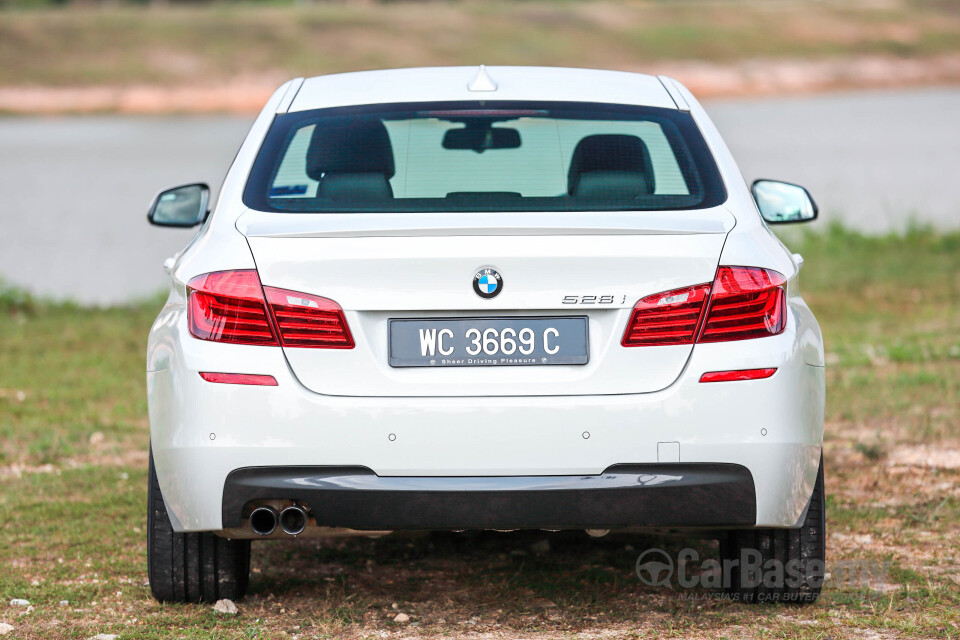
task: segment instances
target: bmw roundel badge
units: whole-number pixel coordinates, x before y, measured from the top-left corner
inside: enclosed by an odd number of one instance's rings
[[[473,279],[473,290],[481,297],[487,299],[496,297],[501,291],[503,287],[503,280],[500,274],[496,270],[489,268],[484,268],[477,272]]]

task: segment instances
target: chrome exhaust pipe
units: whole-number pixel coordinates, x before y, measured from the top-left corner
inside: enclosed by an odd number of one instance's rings
[[[305,510],[299,506],[294,505],[284,508],[280,515],[279,521],[281,528],[286,534],[296,536],[303,532],[307,525],[308,516]]]
[[[268,506],[262,506],[253,510],[249,518],[250,527],[254,533],[260,536],[270,536],[276,529],[278,521],[278,516],[276,510]]]

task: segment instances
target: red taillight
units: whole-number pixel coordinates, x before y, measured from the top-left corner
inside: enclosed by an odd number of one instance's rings
[[[189,327],[191,334],[200,339],[227,343],[279,346],[266,310],[260,282],[256,270],[238,270],[209,273],[191,279],[187,284],[189,299],[188,308]]]
[[[209,273],[191,279],[188,284],[188,314],[190,333],[199,339],[237,344],[324,348],[353,348],[354,344],[341,307],[334,301],[308,294],[262,286],[256,270],[238,270]]]
[[[776,368],[764,368],[760,369],[736,370],[711,372],[703,373],[699,381],[702,383],[763,379],[771,377],[776,371]]]
[[[206,381],[213,383],[268,386],[278,386],[275,378],[269,375],[247,374],[217,373],[213,372],[200,372],[200,377]]]
[[[270,287],[264,289],[278,328],[283,346],[293,347],[330,348],[349,349],[355,347],[341,307],[336,302],[322,297]]]
[[[717,342],[747,339],[779,334],[785,329],[786,313],[785,279],[781,274],[767,269],[747,267],[720,267],[712,289],[705,322],[697,342]]]
[[[739,340],[779,334],[785,329],[786,313],[785,278],[773,270],[750,267],[719,267],[713,284],[703,284],[656,294],[641,299],[635,306],[621,343],[626,347],[685,344]]]
[[[657,294],[643,298],[635,305],[632,316],[622,340],[622,345],[627,347],[638,346],[689,344],[693,343],[700,321],[702,311],[711,285],[703,284]]]

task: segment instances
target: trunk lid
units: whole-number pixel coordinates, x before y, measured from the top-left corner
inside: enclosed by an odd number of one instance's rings
[[[283,350],[294,373],[306,388],[317,393],[342,396],[479,396],[619,394],[653,392],[667,387],[680,375],[692,349],[691,345],[624,348],[619,344],[635,302],[646,295],[713,280],[725,238],[736,219],[724,208],[685,212],[362,214],[282,214],[247,211],[236,224],[247,238],[263,285],[328,297],[342,307],[357,346],[350,350],[289,348]],[[590,361],[583,365],[436,367],[397,368],[389,366],[388,320],[408,318],[471,318],[587,316]],[[481,268],[494,268],[503,276],[502,294],[488,300],[476,295],[471,281]]]

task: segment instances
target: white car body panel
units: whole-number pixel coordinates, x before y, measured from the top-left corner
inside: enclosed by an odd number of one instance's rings
[[[263,285],[320,295],[337,301],[347,313],[348,323],[359,348],[349,350],[284,348],[289,364],[301,383],[312,391],[329,395],[391,396],[481,396],[614,394],[656,391],[670,385],[680,373],[692,349],[691,345],[622,349],[619,343],[635,302],[646,295],[713,280],[726,233],[670,233],[664,229],[656,235],[609,235],[601,228],[593,231],[604,235],[464,235],[455,227],[441,240],[434,236],[300,238],[247,236]],[[586,366],[489,368],[397,369],[387,365],[387,320],[393,318],[529,315],[531,310],[540,315],[589,315],[590,360]],[[488,300],[481,299],[464,283],[474,272],[490,263],[509,276],[502,295]],[[706,228],[732,229],[733,217],[723,210],[702,211]],[[566,295],[611,294],[611,304],[577,305],[563,304]],[[404,264],[402,286],[397,286],[396,264]],[[533,219],[518,222],[528,229]],[[322,228],[322,220],[314,220],[315,228]],[[540,213],[526,216],[554,217]]]
[[[384,476],[503,476],[599,474],[614,464],[713,462],[743,465],[756,484],[756,527],[795,527],[807,506],[816,477],[823,436],[824,374],[822,337],[814,317],[798,292],[798,264],[763,222],[731,154],[699,102],[677,81],[636,74],[564,69],[489,67],[498,100],[590,101],[689,109],[713,154],[728,192],[723,206],[701,211],[528,214],[276,214],[248,210],[241,200],[247,177],[267,130],[277,113],[335,106],[384,102],[474,100],[485,95],[466,90],[476,67],[345,73],[289,82],[278,89],[255,122],[223,184],[214,212],[173,265],[170,296],[151,331],[146,362],[152,449],[164,500],[177,531],[220,531],[222,489],[230,471],[249,466],[358,465]],[[387,318],[474,315],[491,311],[507,315],[528,315],[589,315],[591,360],[584,366],[429,369],[391,369],[385,361]],[[263,284],[329,297],[342,305],[358,347],[351,350],[286,349],[207,342],[192,338],[187,327],[185,283],[197,275],[222,270],[258,268]],[[717,265],[763,266],[787,277],[788,319],[783,334],[746,341],[674,347],[621,348],[619,342],[634,302],[647,294],[711,281]],[[476,269],[494,263],[508,282],[501,297],[481,301],[466,284]],[[201,371],[274,375],[275,388],[208,383],[198,376]],[[698,382],[704,371],[778,367],[769,379],[707,384]],[[564,308],[563,295],[600,293],[612,290],[626,298],[604,309]],[[415,284],[402,292],[385,285],[384,273],[405,257],[404,268]],[[577,262],[577,274],[561,284],[544,276],[564,260]],[[327,280],[304,279],[304,264],[328,274]]]
[[[467,88],[477,74],[477,67],[445,67],[362,72],[325,75],[305,80],[290,107],[291,112],[319,108],[393,102],[424,102],[489,99],[504,100],[542,100],[580,102],[584,101],[642,105],[666,108],[677,108],[675,103],[659,79],[653,76],[625,72],[545,67],[509,67],[494,66],[485,68],[498,85],[495,92],[472,92]]]
[[[304,214],[281,216],[271,213],[248,210],[237,219],[237,230],[246,237],[267,238],[390,237],[471,236],[639,235],[726,234],[736,225],[736,218],[723,207],[708,210],[659,212],[620,212],[616,211],[594,212],[587,218],[580,212],[520,212],[483,214],[482,218],[470,213],[411,213],[402,215],[371,213],[360,216],[352,214]]]

